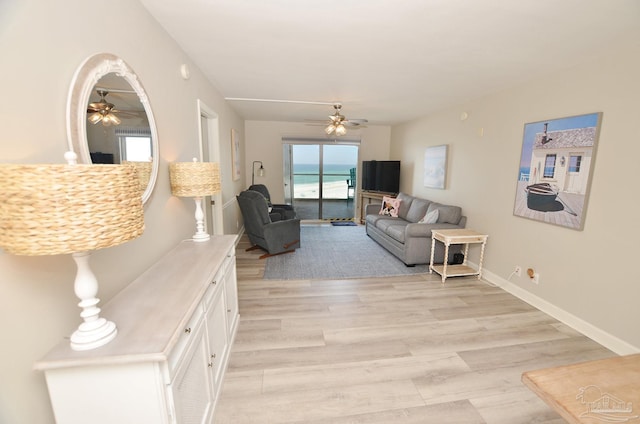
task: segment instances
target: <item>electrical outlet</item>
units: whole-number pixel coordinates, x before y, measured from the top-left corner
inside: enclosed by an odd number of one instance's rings
[[[514,274],[519,277],[521,277],[522,272],[522,268],[518,265],[516,265],[514,270]]]

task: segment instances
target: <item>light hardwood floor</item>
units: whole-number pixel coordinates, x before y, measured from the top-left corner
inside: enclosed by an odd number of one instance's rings
[[[244,237],[236,250],[241,319],[216,414],[216,424],[278,423],[396,423],[472,424],[565,423],[520,381],[523,371],[614,356],[612,352],[507,293],[473,277],[447,279],[444,287],[437,275],[343,280],[305,280],[285,281],[261,280],[265,262],[257,259],[260,252],[244,252],[249,243]]]

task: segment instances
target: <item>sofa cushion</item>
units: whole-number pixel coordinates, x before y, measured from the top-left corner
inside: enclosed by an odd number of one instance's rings
[[[405,242],[405,231],[406,225],[402,224],[388,225],[385,231],[385,234],[397,241],[404,244]]]
[[[376,214],[368,214],[365,219],[367,224],[372,226],[377,227],[377,221],[382,220],[390,218],[389,216],[380,215]]]
[[[435,209],[431,211],[426,213],[424,217],[419,221],[419,223],[432,224],[437,223],[439,215],[439,209]]]
[[[400,218],[407,219],[407,215],[413,202],[416,198],[412,196],[405,193],[400,192],[397,196],[396,198],[400,199],[402,203],[401,203],[399,208],[398,215]]]
[[[397,218],[385,216],[384,219],[380,219],[376,221],[375,226],[383,232],[387,233],[386,232],[389,227],[389,226],[396,225],[406,226],[408,223],[404,220],[400,218]]]
[[[383,196],[382,205],[378,215],[384,215],[394,217],[398,217],[398,213],[401,202],[401,199],[389,197],[387,196]]]
[[[408,222],[416,223],[426,215],[429,205],[431,201],[424,199],[414,198],[408,211],[405,218]]]
[[[457,206],[445,205],[433,202],[429,205],[427,213],[437,209],[438,211],[438,218],[437,222],[440,223],[458,224],[462,215],[461,214],[461,208]]]

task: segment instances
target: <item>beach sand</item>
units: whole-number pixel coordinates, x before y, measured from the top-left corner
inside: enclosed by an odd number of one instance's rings
[[[323,188],[323,198],[328,199],[347,199],[347,185],[346,181],[339,181],[324,183]],[[315,183],[309,184],[294,184],[294,198],[299,199],[315,199],[319,198],[319,184]]]

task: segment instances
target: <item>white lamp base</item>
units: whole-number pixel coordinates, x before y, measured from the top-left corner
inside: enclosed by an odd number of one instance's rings
[[[103,318],[99,318],[95,323],[95,328],[87,328],[84,323],[80,325],[78,329],[71,335],[71,348],[77,351],[90,350],[105,345],[115,338],[117,334],[117,329],[114,323]]]
[[[117,333],[117,329],[114,323],[103,318],[99,317],[100,310],[97,306],[100,300],[96,297],[98,290],[98,282],[89,265],[90,252],[80,252],[71,254],[77,266],[77,273],[74,286],[76,296],[81,300],[78,305],[83,309],[80,315],[84,321],[79,327],[71,336],[71,348],[76,351],[89,350],[105,345],[116,337]]]
[[[204,214],[202,206],[202,202],[203,198],[201,197],[196,197],[195,199],[196,209],[195,213],[196,225],[196,233],[192,236],[193,241],[197,242],[201,242],[206,241],[210,239],[210,235],[204,231]]]

